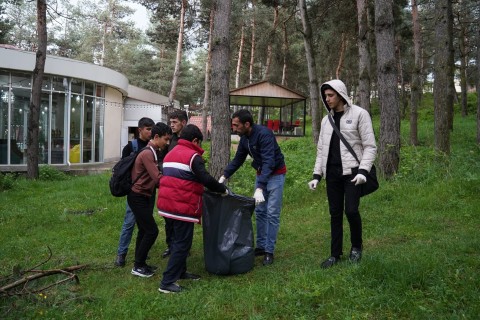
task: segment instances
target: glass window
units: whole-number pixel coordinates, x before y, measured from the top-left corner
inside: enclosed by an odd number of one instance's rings
[[[51,90],[51,78],[47,76],[45,76],[42,81],[42,90],[49,90],[47,91]]]
[[[52,101],[51,124],[51,143],[50,147],[51,153],[51,164],[60,164],[64,163],[65,147],[65,110],[67,110],[67,102],[66,97],[64,93],[60,93],[52,92]]]
[[[81,127],[82,99],[81,95],[76,94],[72,94],[70,101],[71,106],[70,109],[71,113],[70,118],[70,140],[69,144],[70,150],[70,157],[69,161],[72,163],[80,163],[80,154],[81,150],[80,139]]]
[[[94,83],[90,82],[85,82],[85,93],[83,94],[93,96],[94,94]]]
[[[31,88],[31,83],[32,79],[31,74],[25,73],[12,73],[12,79],[11,77],[12,83],[12,87]]]
[[[0,71],[0,86],[9,86],[9,73],[7,71],[1,70]]]
[[[96,98],[95,119],[95,139],[94,143],[95,147],[95,162],[103,162],[103,158],[104,136],[104,115],[105,103],[104,99]]]
[[[96,97],[104,98],[104,86],[100,85],[97,84],[96,89]]]
[[[9,104],[8,106],[9,94],[8,87],[0,85],[0,164],[8,164],[8,157],[7,159],[8,151],[8,116]]]
[[[72,93],[76,93],[81,94],[82,92],[82,81],[77,79],[72,79],[71,84],[71,91]]]
[[[38,163],[43,164],[48,163],[49,146],[48,142],[49,138],[49,127],[50,127],[49,123],[50,115],[49,100],[50,94],[47,92],[43,92],[41,95],[41,101],[39,113],[39,131],[38,136],[39,154]]]
[[[52,78],[52,90],[54,91],[58,91],[63,92],[68,91],[68,79],[64,77],[54,76]]]
[[[85,96],[84,103],[83,126],[83,162],[85,163],[92,162],[92,154],[93,146],[92,142],[93,130],[93,122],[94,104],[93,97]]]
[[[10,164],[26,164],[26,157],[25,153],[26,149],[27,128],[29,109],[30,97],[31,93],[29,89],[16,88],[12,89],[13,96],[10,97],[11,103],[11,115],[10,138]]]

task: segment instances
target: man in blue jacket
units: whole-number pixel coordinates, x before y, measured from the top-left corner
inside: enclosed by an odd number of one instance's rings
[[[232,129],[241,137],[235,157],[224,170],[224,174],[218,181],[222,183],[234,174],[243,163],[248,155],[253,159],[252,166],[257,172],[254,197],[256,204],[255,213],[256,217],[257,237],[257,243],[255,251],[256,256],[264,256],[263,265],[269,265],[273,263],[274,253],[280,222],[280,216],[282,205],[283,191],[285,180],[286,171],[287,171],[283,155],[272,131],[264,126],[254,124],[253,118],[251,114],[248,110],[243,109],[236,112],[232,115]]]

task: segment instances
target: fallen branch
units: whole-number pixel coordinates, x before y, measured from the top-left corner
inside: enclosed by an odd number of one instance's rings
[[[0,288],[0,295],[20,295],[28,293],[35,293],[40,292],[49,288],[55,285],[74,279],[77,283],[79,282],[78,278],[72,271],[80,270],[88,266],[86,265],[77,265],[60,269],[42,270],[31,269],[27,271],[36,273],[25,277],[15,281]],[[31,281],[33,281],[43,277],[49,276],[55,274],[66,274],[68,277],[45,287],[34,291],[29,291],[24,288],[21,292],[13,293],[9,293],[8,291],[21,285],[25,285]]]

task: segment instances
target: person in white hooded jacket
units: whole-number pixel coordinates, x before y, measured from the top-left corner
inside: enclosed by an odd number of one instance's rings
[[[360,194],[360,185],[366,182],[368,173],[373,165],[377,151],[371,118],[368,112],[359,106],[352,104],[348,96],[345,84],[339,80],[332,80],[322,84],[321,91],[322,100],[328,113],[322,120],[320,134],[317,146],[317,154],[313,174],[313,180],[307,183],[311,190],[315,190],[322,177],[326,179],[326,187],[331,219],[331,250],[330,257],[321,263],[321,268],[329,268],[339,262],[343,252],[343,214],[344,210],[349,223],[351,239],[351,247],[349,257],[350,262],[359,262],[362,256],[363,245],[362,232],[362,220],[359,212]],[[328,118],[331,115],[337,127],[356,153],[360,164],[340,140]]]

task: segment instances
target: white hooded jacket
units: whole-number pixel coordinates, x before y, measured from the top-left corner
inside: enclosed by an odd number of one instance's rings
[[[376,157],[377,150],[371,118],[368,112],[364,109],[358,106],[352,104],[348,96],[345,84],[339,80],[332,80],[322,84],[321,89],[322,100],[328,112],[333,115],[334,112],[329,107],[326,101],[324,91],[326,90],[324,86],[328,85],[336,91],[347,103],[344,107],[344,113],[340,120],[340,131],[346,140],[351,146],[355,152],[360,162],[360,165],[341,140],[340,143],[340,152],[342,161],[343,175],[347,175],[352,174],[352,168],[359,167],[359,170],[363,170],[370,171]],[[320,135],[317,146],[317,155],[313,174],[326,178],[326,170],[331,138],[334,130],[328,119],[328,114],[322,119]]]

